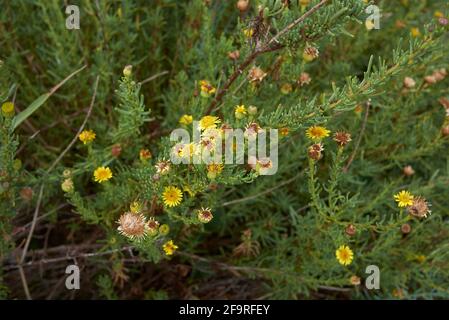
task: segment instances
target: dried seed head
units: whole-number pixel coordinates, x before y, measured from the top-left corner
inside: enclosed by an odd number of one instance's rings
[[[238,0],[236,5],[240,12],[244,12],[248,9],[249,5],[249,0]]]
[[[118,231],[123,235],[131,239],[138,239],[144,237],[147,230],[147,226],[145,217],[141,214],[137,214],[129,212],[125,212],[127,213],[122,214],[117,223],[119,224]]]
[[[405,223],[405,225],[404,223],[401,227],[401,232],[404,234],[409,234],[411,232],[411,228],[410,224]]]
[[[163,160],[156,163],[155,167],[158,174],[163,174],[161,175],[168,173],[168,172],[170,169],[170,162],[165,160]]]
[[[413,201],[413,204],[407,208],[408,213],[412,215],[413,216],[420,218],[426,217],[428,216],[426,215],[431,214],[430,208],[429,210],[430,205],[425,198],[421,197],[415,197]]]
[[[267,73],[266,73],[260,68],[255,66],[250,69],[248,77],[249,77],[250,82],[260,82],[266,77]]]
[[[228,55],[229,59],[234,60],[238,60],[240,56],[240,54],[239,50],[234,50],[236,51],[229,52]]]
[[[424,79],[427,84],[435,84],[437,81],[437,79],[432,75],[428,76],[425,76]]]
[[[303,59],[307,62],[313,61],[315,59],[319,56],[319,52],[317,48],[312,46],[307,46],[304,50],[303,55]]]
[[[307,85],[311,82],[311,78],[309,74],[305,72],[303,72],[302,74],[301,72],[298,82],[299,86],[303,87],[301,86]]]
[[[112,147],[111,152],[112,156],[116,158],[120,156],[122,149],[120,144],[114,144]]]
[[[413,168],[411,167],[413,166],[408,165],[403,168],[403,172],[405,176],[410,176],[414,175],[415,172]]]
[[[340,147],[344,147],[347,144],[352,140],[350,134],[346,132],[336,132],[334,135],[333,139]]]
[[[346,227],[345,232],[348,236],[354,236],[356,233],[356,229],[354,225],[350,224]]]
[[[359,285],[361,284],[361,280],[360,277],[359,277],[355,275],[353,275],[352,277],[351,275],[350,282],[351,284],[355,286]]]
[[[159,226],[159,222],[157,221],[152,217],[151,217],[148,222],[147,225],[148,230],[148,234],[152,236],[156,235],[158,232]]]
[[[21,189],[20,194],[21,198],[26,201],[31,201],[33,196],[33,192],[32,188],[28,187],[25,187]]]
[[[409,89],[415,87],[416,83],[414,79],[410,77],[405,77],[403,81],[403,83],[404,87]]]
[[[320,160],[322,156],[322,152],[324,149],[321,143],[316,143],[318,144],[314,144],[308,148],[308,154],[310,158],[316,161]]]
[[[213,219],[213,215],[210,209],[211,208],[202,208],[197,212],[197,216],[200,222],[204,223],[208,223],[209,222]]]

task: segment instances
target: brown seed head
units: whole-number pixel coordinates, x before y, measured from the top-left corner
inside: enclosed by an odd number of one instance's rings
[[[356,229],[354,225],[351,224],[346,227],[345,232],[348,236],[354,236],[356,232]]]
[[[418,196],[413,200],[413,204],[407,208],[408,213],[412,215],[413,216],[420,218],[427,217],[427,215],[431,213],[429,206],[430,206],[426,199]]]
[[[351,141],[352,141],[351,136],[349,133],[345,132],[336,132],[334,135],[333,140],[341,147],[343,147]]]
[[[410,176],[414,175],[415,172],[413,168],[411,167],[413,166],[408,165],[403,168],[403,172],[405,176]]]

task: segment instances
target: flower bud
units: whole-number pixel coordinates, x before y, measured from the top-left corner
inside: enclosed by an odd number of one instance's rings
[[[74,188],[74,186],[73,182],[71,178],[66,178],[61,185],[61,189],[65,192],[68,193],[73,192]]]
[[[126,77],[130,77],[132,74],[132,65],[127,65],[123,70],[123,75]]]

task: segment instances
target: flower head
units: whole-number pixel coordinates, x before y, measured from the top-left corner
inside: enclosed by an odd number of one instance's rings
[[[168,173],[170,169],[170,162],[166,160],[162,160],[155,164],[155,167],[158,174],[163,174],[161,175]]]
[[[173,207],[177,206],[181,203],[183,196],[181,191],[179,188],[172,186],[168,186],[170,187],[165,187],[164,191],[162,195],[163,201],[165,205],[169,207]]]
[[[159,222],[154,219],[154,217],[150,217],[147,224],[148,234],[152,236],[156,235],[158,232],[159,226]]]
[[[83,130],[79,135],[79,139],[85,144],[92,142],[96,137],[96,135],[94,131],[92,130]]]
[[[140,213],[140,212],[142,209],[142,205],[141,203],[137,201],[133,201],[130,205],[130,211],[133,213]]]
[[[427,217],[428,214],[431,214],[431,210],[429,209],[430,205],[425,198],[421,197],[417,196],[419,197],[414,198],[411,205],[407,208],[408,213],[412,215],[413,216],[420,218]]]
[[[209,164],[207,167],[207,177],[212,180],[216,178],[222,171],[224,167],[223,164]]]
[[[411,206],[413,203],[414,196],[408,191],[403,190],[398,193],[399,194],[394,195],[394,198],[397,203],[398,203],[398,207],[404,207]]]
[[[152,157],[152,155],[150,151],[151,150],[145,149],[141,149],[139,153],[139,157],[142,162],[144,162],[148,160]]]
[[[234,113],[236,118],[238,119],[242,119],[247,113],[247,111],[245,105],[236,105]]]
[[[342,265],[346,266],[350,264],[353,260],[353,252],[348,246],[342,245],[336,250],[336,257],[339,263]]]
[[[14,111],[14,104],[11,102],[6,102],[2,104],[1,109],[2,113],[6,116],[8,116],[13,115]]]
[[[210,128],[216,128],[219,123],[220,123],[220,119],[218,117],[214,116],[207,115],[207,116],[202,117],[200,121],[199,122],[199,126],[201,130],[204,130]]]
[[[111,179],[113,175],[112,172],[109,167],[98,167],[94,172],[94,180],[97,182],[102,183]]]
[[[313,127],[309,127],[306,131],[306,136],[310,139],[314,141],[320,141],[324,138],[329,136],[331,132],[324,127],[320,126],[311,126]]]
[[[215,93],[216,92],[216,88],[211,85],[209,81],[205,80],[201,80],[200,83],[201,96],[206,98]]]
[[[73,182],[71,178],[66,178],[61,185],[61,188],[64,192],[69,193],[73,191],[74,190],[74,186]]]
[[[333,137],[333,140],[341,147],[343,147],[351,141],[352,141],[351,136],[349,133],[345,132],[336,132]]]
[[[187,125],[191,124],[193,120],[193,117],[194,116],[185,114],[179,119],[179,123],[183,125]]]
[[[316,161],[320,160],[322,156],[322,151],[324,151],[324,148],[322,144],[321,143],[317,143],[315,144],[314,144],[308,148],[308,156],[312,159]]]
[[[315,59],[319,56],[319,52],[318,49],[312,46],[307,46],[304,50],[303,55],[303,59],[307,62],[313,61]]]
[[[249,71],[249,75],[248,75],[250,82],[260,82],[266,77],[267,73],[264,72],[261,68],[254,66]]]
[[[163,245],[163,249],[166,255],[168,256],[173,255],[173,254],[178,248],[178,246],[174,244],[173,240],[169,240]]]
[[[200,222],[204,223],[208,223],[209,222],[213,219],[213,215],[210,208],[201,208],[201,209],[197,211],[197,216]]]
[[[146,236],[147,229],[147,225],[145,217],[141,214],[137,214],[129,212],[125,212],[127,213],[122,214],[117,222],[119,225],[117,229],[121,234],[131,239],[140,239]]]

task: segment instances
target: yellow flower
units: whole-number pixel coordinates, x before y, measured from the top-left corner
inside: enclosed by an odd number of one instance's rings
[[[207,177],[210,179],[215,179],[222,171],[224,167],[223,164],[211,164],[207,166],[208,173],[207,171]]]
[[[243,105],[237,105],[234,112],[237,119],[242,119],[247,113],[246,107]]]
[[[96,135],[94,131],[92,130],[84,130],[80,133],[79,138],[83,143],[84,144],[86,144],[93,141],[96,137]]]
[[[5,116],[9,116],[13,114],[14,112],[14,104],[11,102],[7,102],[3,103],[1,108],[2,112]]]
[[[142,209],[142,204],[137,201],[135,201],[130,204],[130,211],[133,213],[139,213]]]
[[[439,18],[443,18],[444,16],[444,15],[440,10],[439,12],[438,10],[434,12],[434,17]]]
[[[204,130],[210,128],[216,128],[219,123],[221,122],[219,118],[215,116],[211,116],[209,115],[201,118],[201,119],[199,122],[199,126],[201,130]]]
[[[414,196],[408,191],[403,190],[398,193],[399,194],[394,195],[394,198],[397,203],[398,201],[398,207],[405,207],[413,205],[413,202]]]
[[[353,260],[353,252],[348,246],[342,245],[336,250],[336,257],[339,263],[342,265],[346,266],[350,264]]]
[[[306,134],[308,138],[314,141],[319,141],[326,137],[327,137],[330,135],[330,131],[325,128],[326,127],[318,126],[311,126],[313,127],[309,127],[306,131]]]
[[[288,136],[289,132],[289,128],[287,127],[283,127],[279,129],[280,135],[284,137],[287,136]]]
[[[251,38],[252,37],[254,33],[254,29],[250,28],[246,29],[243,30],[244,35],[248,38]]]
[[[411,28],[411,33],[412,37],[416,37],[415,38],[420,36],[421,34],[420,30],[418,29],[420,28],[413,27],[415,28]]]
[[[205,97],[209,97],[212,94],[216,92],[216,88],[211,85],[207,80],[201,80],[200,83],[201,96]]]
[[[168,256],[173,255],[173,254],[178,248],[178,246],[174,244],[173,240],[169,240],[163,245],[163,249],[166,255]]]
[[[191,124],[193,120],[193,116],[191,115],[184,114],[179,120],[179,123],[183,125],[187,125]]]
[[[140,160],[144,162],[151,158],[152,156],[151,152],[147,149],[141,149],[139,153],[139,156]]]
[[[113,175],[112,172],[109,167],[98,167],[94,172],[94,180],[97,182],[102,183],[111,179]]]
[[[179,188],[172,186],[168,186],[170,187],[165,187],[164,191],[162,195],[163,201],[166,206],[170,207],[174,207],[180,204],[183,196],[181,191]]]

